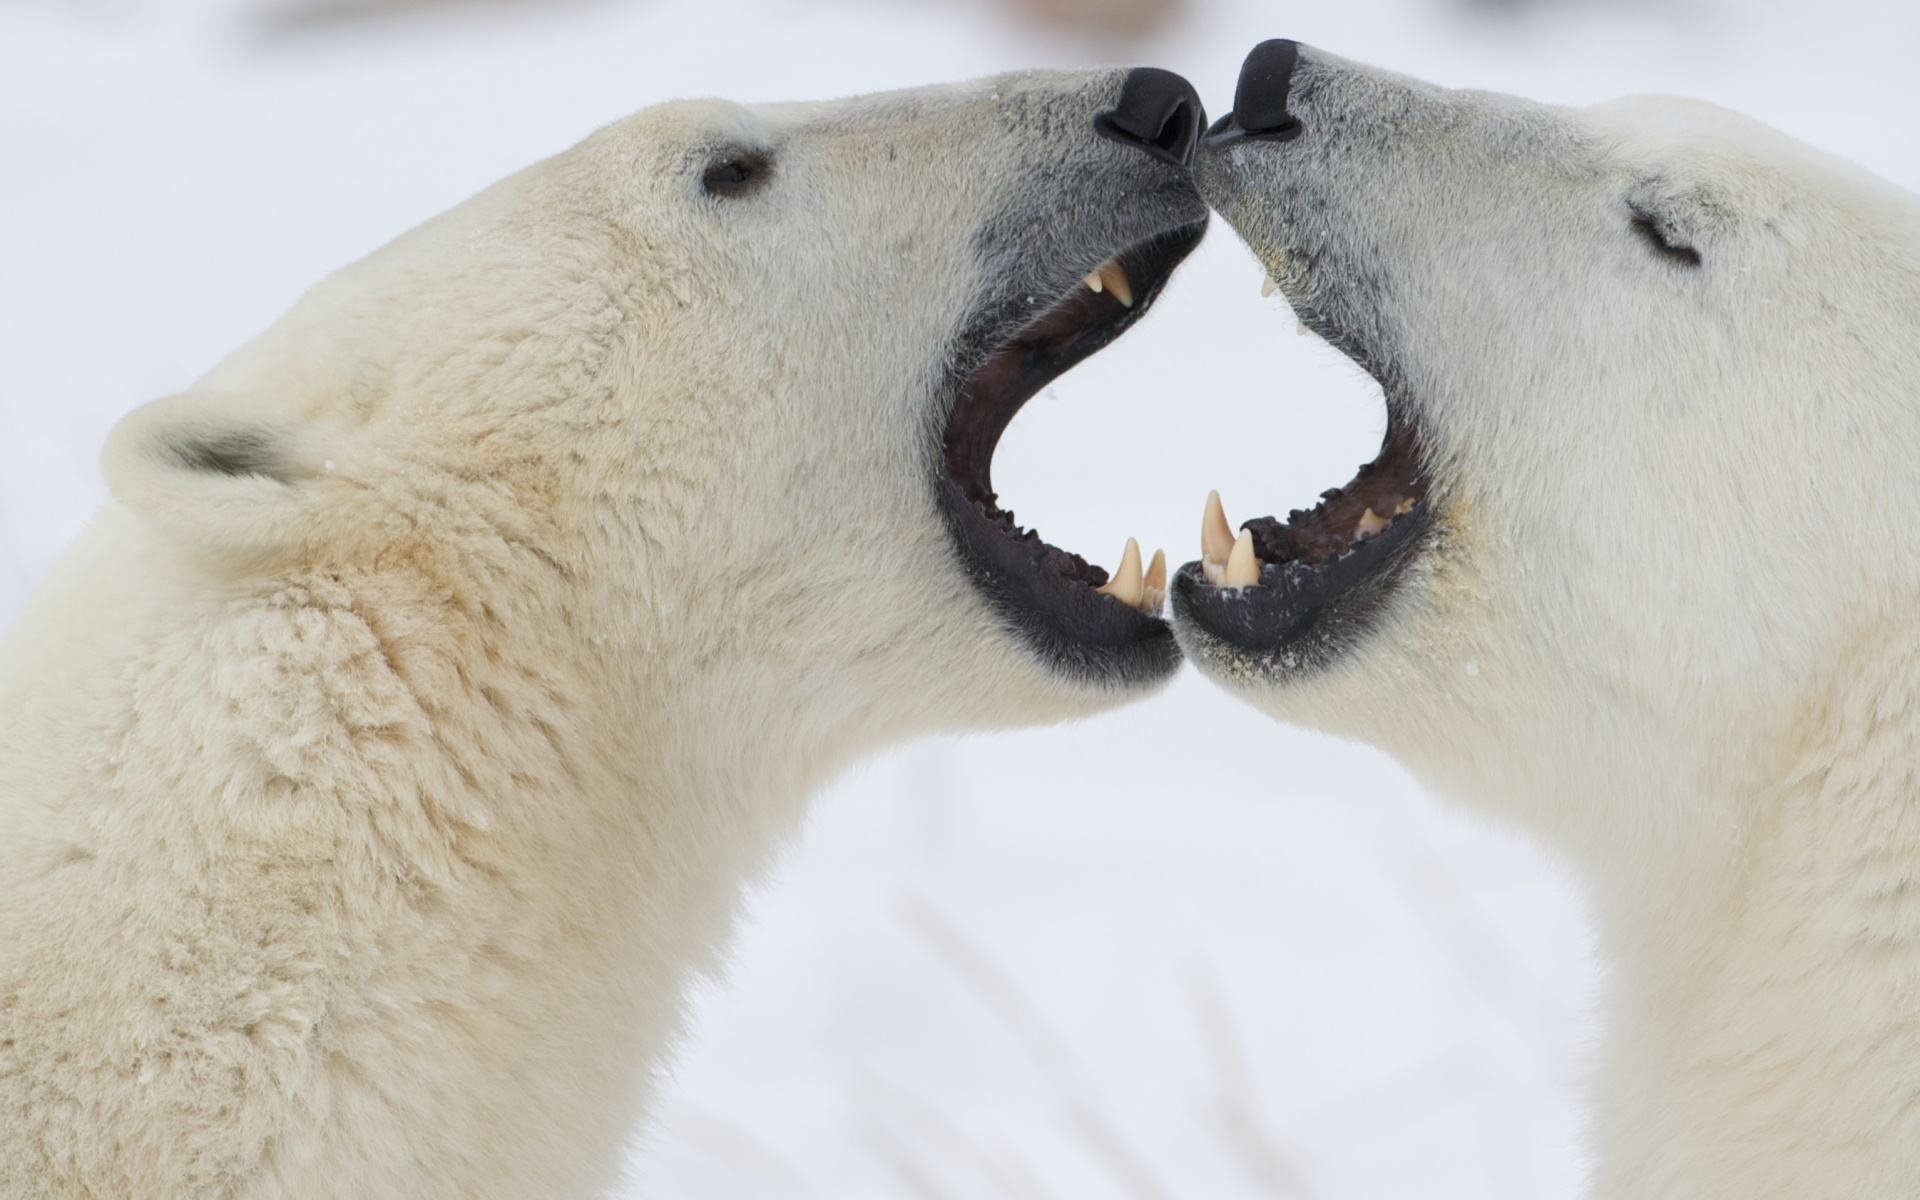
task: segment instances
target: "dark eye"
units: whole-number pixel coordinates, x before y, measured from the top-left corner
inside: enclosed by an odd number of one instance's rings
[[[1699,251],[1674,235],[1671,229],[1656,216],[1636,207],[1632,212],[1630,224],[1634,232],[1655,251],[1667,259],[1682,265],[1696,268],[1702,266],[1703,260]]]
[[[771,172],[771,163],[765,156],[755,153],[733,152],[716,159],[705,168],[702,177],[702,188],[710,195],[722,198],[735,198],[753,191],[763,183]]]

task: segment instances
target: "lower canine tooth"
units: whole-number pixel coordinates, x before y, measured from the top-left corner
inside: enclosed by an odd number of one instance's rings
[[[1156,614],[1161,610],[1164,600],[1167,576],[1167,569],[1164,551],[1156,549],[1145,574],[1143,586],[1143,600],[1138,607],[1144,612],[1150,615]]]
[[[1223,568],[1234,546],[1234,534],[1225,514],[1217,490],[1210,492],[1204,508],[1201,541],[1203,567],[1219,567]],[[1209,582],[1219,584],[1209,573]]]
[[[1131,607],[1140,608],[1144,590],[1140,552],[1136,539],[1129,538],[1123,551],[1122,559],[1111,580],[1097,591],[1112,596]]]
[[[1224,586],[1234,588],[1253,586],[1259,582],[1260,562],[1254,549],[1250,531],[1243,530],[1234,544],[1226,566]]]
[[[1130,282],[1124,270],[1116,260],[1110,260],[1098,269],[1097,274],[1102,278],[1106,291],[1128,309],[1133,306],[1134,298]]]
[[[1372,537],[1386,528],[1390,524],[1389,520],[1376,514],[1372,508],[1368,506],[1356,524],[1355,535],[1356,540]]]

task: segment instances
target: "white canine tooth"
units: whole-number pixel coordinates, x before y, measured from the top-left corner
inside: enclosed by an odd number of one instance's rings
[[[1257,585],[1259,580],[1260,562],[1254,549],[1251,532],[1243,530],[1234,544],[1227,563],[1224,586],[1232,588],[1239,588]]]
[[[1130,282],[1123,267],[1115,260],[1110,260],[1101,266],[1097,272],[1101,277],[1107,291],[1125,307],[1131,308],[1135,302]]]
[[[1104,290],[1104,281],[1100,271],[1096,270],[1083,277],[1083,283],[1092,293],[1099,294]]]
[[[1355,541],[1372,537],[1388,527],[1390,520],[1380,516],[1369,506],[1363,512],[1356,525],[1355,532]]]
[[[1167,564],[1164,550],[1156,549],[1145,574],[1144,583],[1148,589],[1165,589],[1167,574]]]
[[[1163,606],[1167,576],[1167,565],[1164,551],[1157,548],[1146,571],[1143,583],[1143,600],[1137,607],[1149,615],[1157,615]]]
[[[1121,561],[1113,576],[1107,584],[1097,590],[1104,594],[1112,596],[1131,607],[1140,608],[1144,589],[1140,552],[1136,539],[1128,538]]]
[[[1312,332],[1304,321],[1297,321],[1296,328],[1296,335],[1302,337],[1310,337]]]
[[[1261,298],[1269,298],[1278,292],[1278,285],[1270,275],[1265,275],[1263,279],[1260,291]]]
[[[1219,494],[1216,490],[1209,493],[1204,509],[1201,536],[1202,564],[1210,583],[1219,584],[1211,568],[1220,568],[1222,572],[1234,546],[1234,534],[1224,512]]]

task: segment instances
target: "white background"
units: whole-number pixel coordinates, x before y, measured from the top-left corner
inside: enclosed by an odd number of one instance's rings
[[[751,897],[726,980],[702,988],[655,1127],[634,1142],[633,1192],[677,1197],[1133,1198],[1536,1198],[1574,1195],[1581,1175],[1579,1085],[1599,970],[1573,882],[1519,841],[1455,816],[1367,749],[1276,727],[1188,674],[1156,701],[1070,728],[912,746],[867,766],[822,795],[806,835]],[[1465,4],[1444,0],[1193,0],[1171,29],[1142,44],[1094,40],[1022,26],[996,0],[474,0],[332,23],[292,21],[269,0],[0,0],[0,621],[10,616],[104,494],[94,462],[106,429],[128,407],[181,388],[262,326],[317,277],[503,175],[631,109],[668,97],[817,98],[1030,66],[1146,61],[1188,73],[1216,113],[1228,107],[1238,60],[1257,39],[1284,35],[1438,80],[1581,104],[1629,91],[1684,91],[1747,110],[1912,186],[1920,181],[1913,15],[1893,1]],[[1382,417],[1376,390],[1327,348],[1296,336],[1283,302],[1258,298],[1259,269],[1220,226],[1141,328],[1030,405],[1004,442],[995,477],[1024,520],[1110,564],[1126,534],[1190,559],[1205,489],[1221,487],[1233,518],[1284,509],[1342,480],[1376,448]]]

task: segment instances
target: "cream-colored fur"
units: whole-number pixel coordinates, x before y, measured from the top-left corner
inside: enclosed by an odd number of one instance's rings
[[[933,496],[937,395],[958,321],[1008,264],[985,261],[997,220],[1073,246],[1070,230],[1111,221],[1138,153],[1094,136],[1091,116],[1115,101],[1122,72],[1021,76],[826,105],[671,104],[644,112],[505,182],[324,282],[263,336],[185,394],[139,410],[116,430],[105,461],[115,500],[71,552],[0,650],[0,1195],[7,1197],[578,1197],[609,1187],[678,1021],[689,973],[713,969],[740,887],[795,825],[809,790],[863,752],[926,730],[1061,720],[1139,693],[1072,679],[1043,665],[1006,631],[962,572]],[[771,182],[731,200],[702,193],[703,168],[738,148],[768,154]],[[1111,250],[1054,265],[1068,282]]]
[[[1304,50],[1289,101],[1301,138],[1202,152],[1201,190],[1253,246],[1302,312],[1353,334],[1388,383],[1389,404],[1420,428],[1435,485],[1429,538],[1372,627],[1315,670],[1240,654],[1188,624],[1181,638],[1203,667],[1275,715],[1381,745],[1444,794],[1529,828],[1580,868],[1594,895],[1610,966],[1595,1090],[1595,1195],[1608,1200],[1890,1199],[1920,1195],[1920,536],[1905,499],[1920,452],[1920,201],[1746,119],[1692,102],[1653,98],[1572,110],[1432,87]],[[1702,255],[1696,268],[1661,253],[1630,222],[1638,209]]]

